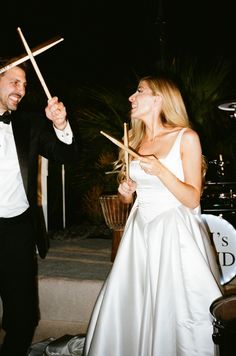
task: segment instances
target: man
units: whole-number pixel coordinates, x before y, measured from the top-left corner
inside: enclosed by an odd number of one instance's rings
[[[34,332],[39,320],[37,283],[37,265],[36,244],[40,257],[45,258],[47,251],[46,229],[42,214],[37,206],[37,178],[38,158],[39,154],[49,159],[62,163],[70,161],[76,158],[76,147],[70,126],[66,116],[66,107],[55,97],[49,100],[45,111],[47,119],[43,116],[25,114],[17,108],[26,92],[26,72],[25,63],[10,69],[0,74],[0,220],[0,296],[2,300],[3,308],[2,326],[5,331],[5,335],[0,352],[0,356],[25,356],[33,338]],[[8,65],[7,61],[0,60],[0,68]]]

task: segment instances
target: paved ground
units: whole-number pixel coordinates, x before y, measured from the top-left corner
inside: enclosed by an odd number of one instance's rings
[[[72,238],[64,240],[60,240],[50,239],[50,248],[47,257],[43,261],[40,257],[38,260],[39,266],[39,277],[45,276],[50,277],[56,277],[78,279],[104,280],[109,272],[112,265],[111,260],[111,238],[105,236],[105,237]]]

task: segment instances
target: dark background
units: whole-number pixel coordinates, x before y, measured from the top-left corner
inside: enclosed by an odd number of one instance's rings
[[[230,59],[235,61],[235,46],[236,38],[234,1],[188,0],[121,0],[117,1],[101,0],[54,1],[46,0],[23,1],[12,1],[1,5],[1,55],[8,55],[13,56],[23,54],[25,51],[16,29],[20,27],[30,48],[34,47],[56,36],[64,37],[64,41],[36,58],[46,80],[57,77],[57,83],[67,85],[91,82],[110,83],[114,85],[123,78],[128,76],[132,78],[136,74],[147,74],[152,69],[154,61],[160,59],[163,48],[160,47],[160,37],[167,53],[178,54],[186,53],[203,58],[206,62],[213,61],[218,57]],[[53,86],[57,85],[54,79]],[[234,70],[231,76],[235,76]]]

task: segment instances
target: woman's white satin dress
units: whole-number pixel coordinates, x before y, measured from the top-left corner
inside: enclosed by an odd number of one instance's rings
[[[222,295],[217,282],[218,272],[216,257],[207,232],[202,221],[199,208],[192,210],[184,206],[174,197],[157,177],[147,174],[141,169],[138,161],[132,161],[130,167],[130,176],[137,184],[137,197],[127,221],[123,236],[111,271],[97,299],[91,318],[87,332],[83,356],[214,356],[214,344],[212,340],[213,327],[209,307],[214,300]],[[179,133],[168,155],[160,161],[173,172],[179,179],[183,180],[183,172],[180,154],[180,145],[183,129]]]

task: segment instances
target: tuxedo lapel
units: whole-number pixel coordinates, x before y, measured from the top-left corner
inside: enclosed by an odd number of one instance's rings
[[[30,134],[29,128],[25,125],[24,124],[23,118],[19,117],[14,113],[12,113],[12,125],[16,148],[19,161],[21,173],[25,190],[27,194],[28,192],[28,182],[29,156]]]

